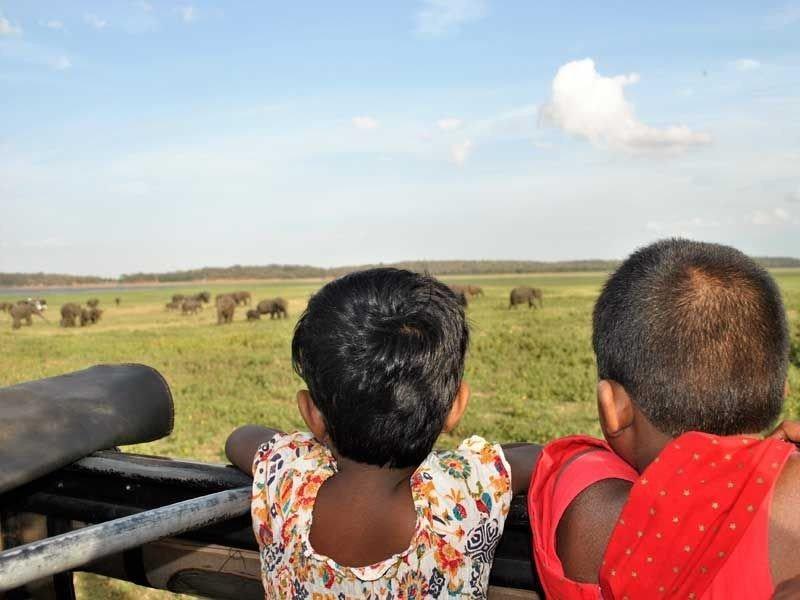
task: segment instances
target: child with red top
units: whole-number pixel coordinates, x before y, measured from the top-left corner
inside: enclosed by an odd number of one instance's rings
[[[770,275],[737,249],[671,238],[638,250],[609,278],[594,308],[593,337],[599,376],[597,396],[600,423],[606,442],[582,436],[557,440],[544,449],[531,482],[529,498],[536,564],[548,598],[617,598],[747,599],[770,598],[779,584],[800,574],[800,457],[782,430],[768,440],[759,437],[780,415],[787,388],[788,328],[779,290]]]

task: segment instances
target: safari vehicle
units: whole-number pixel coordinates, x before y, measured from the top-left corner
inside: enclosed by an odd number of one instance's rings
[[[158,372],[143,365],[101,365],[82,371],[0,389],[0,599],[19,600],[30,598],[75,599],[72,574],[77,571],[95,573],[149,587],[203,597],[242,600],[263,599],[258,552],[249,517],[251,478],[229,466],[125,453],[115,447],[156,440],[171,433],[174,413],[170,388]],[[490,599],[536,598],[540,589],[531,562],[529,525],[523,498],[515,498],[490,576]]]

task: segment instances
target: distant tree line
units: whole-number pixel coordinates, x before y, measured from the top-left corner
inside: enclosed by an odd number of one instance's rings
[[[236,265],[228,267],[206,267],[198,269],[157,273],[142,273],[125,274],[116,279],[87,276],[39,273],[0,273],[0,286],[22,287],[27,286],[63,286],[87,284],[167,282],[186,282],[206,280],[247,279],[291,279],[336,277],[353,271],[380,266],[388,266],[429,273],[440,276],[453,275],[510,274],[553,272],[611,271],[618,266],[619,261],[607,260],[540,261],[491,260],[433,260],[429,261],[407,261],[387,264],[383,263],[325,268],[303,265],[272,264],[259,266]],[[800,268],[800,259],[784,257],[756,257],[757,261],[766,268]]]
[[[66,286],[88,284],[97,284],[112,283],[117,280],[93,276],[82,276],[63,274],[55,274],[39,272],[37,273],[6,273],[0,272],[0,286],[7,287],[61,286]]]

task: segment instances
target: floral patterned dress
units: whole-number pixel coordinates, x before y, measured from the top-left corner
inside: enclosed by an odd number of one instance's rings
[[[259,544],[265,597],[270,599],[347,600],[398,598],[412,600],[426,598],[485,598],[492,559],[503,530],[511,499],[510,470],[500,447],[475,436],[465,440],[456,451],[432,452],[411,476],[411,489],[417,515],[416,527],[407,550],[370,566],[349,568],[315,552],[309,542],[313,505],[322,483],[336,472],[336,462],[329,450],[309,433],[278,434],[259,449],[254,460],[252,514],[254,531]]]

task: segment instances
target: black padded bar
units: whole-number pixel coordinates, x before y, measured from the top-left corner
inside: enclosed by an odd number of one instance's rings
[[[124,365],[100,365],[78,372],[24,383],[0,389],[0,494],[6,492],[67,465],[98,450],[159,439],[171,432],[174,418],[172,397],[168,386],[158,371],[143,365],[128,364]]]

